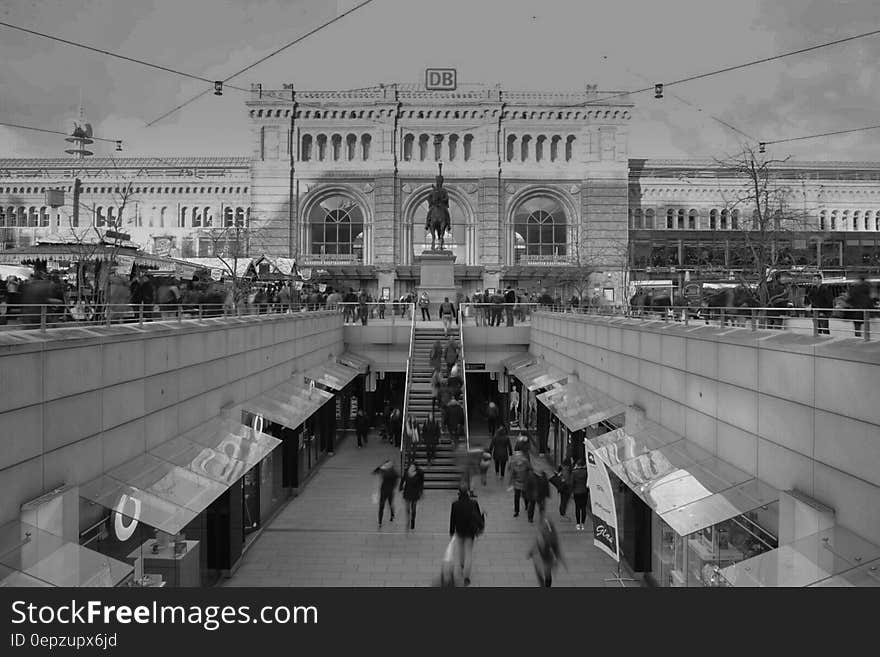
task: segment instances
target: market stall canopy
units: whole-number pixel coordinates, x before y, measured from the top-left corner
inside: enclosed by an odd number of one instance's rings
[[[346,352],[338,357],[337,361],[341,364],[356,370],[359,374],[366,374],[374,363],[374,361],[364,356],[350,352]]]
[[[26,280],[32,277],[35,271],[32,268],[18,265],[6,265],[0,264],[0,281],[6,281],[11,275],[19,279]]]
[[[599,390],[579,382],[571,381],[565,384],[538,395],[537,399],[550,409],[570,431],[577,431],[625,413],[627,407]]]
[[[340,391],[358,375],[358,371],[350,367],[334,362],[328,361],[313,368],[304,374],[306,381],[313,381],[318,385],[323,385],[336,391]]]
[[[502,361],[501,364],[509,373],[514,373],[515,370],[532,365],[537,361],[536,357],[527,352],[526,352],[512,356]]]
[[[295,430],[327,401],[332,399],[332,394],[319,388],[310,389],[297,384],[291,381],[282,384],[246,402],[242,406],[243,410],[272,422]]]
[[[834,527],[811,535],[720,570],[721,574],[729,585],[737,587],[818,587],[823,586],[846,587],[880,587],[880,547],[841,527]]]
[[[567,379],[569,375],[549,366],[542,362],[539,362],[532,365],[515,369],[513,373],[523,384],[529,391],[535,391],[542,388],[548,387],[554,384]]]
[[[644,421],[635,429],[625,427],[585,440],[587,447],[598,454],[609,469],[617,476],[679,535],[684,536],[778,501],[778,490],[724,461],[698,445],[650,421]]]
[[[81,497],[170,534],[177,534],[232,485],[236,480],[281,442],[277,439],[230,420],[215,418],[109,471],[100,477],[80,487]]]
[[[88,548],[23,522],[14,521],[0,527],[0,587],[114,587],[133,573],[133,567],[124,562],[106,556]]]

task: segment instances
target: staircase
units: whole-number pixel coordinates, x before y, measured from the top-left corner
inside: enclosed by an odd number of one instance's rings
[[[444,336],[442,328],[420,328],[416,326],[413,337],[414,342],[413,347],[409,386],[407,392],[407,412],[415,417],[419,424],[427,420],[431,413],[432,399],[431,380],[433,369],[430,363],[430,355],[435,341],[440,340],[444,347],[448,339]],[[426,450],[423,443],[419,444],[416,451],[416,462],[425,472],[425,489],[439,489],[458,490],[460,475],[451,441],[446,434],[442,434],[437,446],[433,465],[428,466]],[[441,413],[439,408],[435,408],[435,420],[441,422]],[[448,374],[444,362],[442,371],[444,375]],[[451,333],[449,337],[458,337],[456,333]]]

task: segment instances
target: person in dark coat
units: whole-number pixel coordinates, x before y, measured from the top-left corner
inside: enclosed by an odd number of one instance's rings
[[[496,477],[500,479],[504,478],[508,459],[513,453],[508,434],[502,426],[494,434],[489,447],[491,453],[495,464]]]
[[[466,486],[461,486],[458,498],[451,506],[449,535],[455,539],[459,563],[461,568],[465,586],[469,586],[473,554],[473,548],[474,540],[480,530],[476,525],[475,519],[482,514],[478,503],[472,496]]]
[[[369,420],[363,408],[359,408],[355,420],[355,426],[357,438],[357,446],[360,448],[367,444],[369,428]]]
[[[813,277],[813,284],[808,290],[805,296],[805,302],[811,306],[816,315],[817,329],[817,333],[821,335],[830,335],[829,322],[829,318],[833,311],[834,305],[834,297],[830,287],[822,285],[822,275],[817,275]]]
[[[487,424],[490,435],[494,436],[496,432],[497,424],[499,416],[499,410],[497,405],[492,401],[490,401],[487,408]]]
[[[560,549],[558,534],[555,527],[548,517],[541,520],[535,543],[528,553],[528,557],[532,558],[536,574],[542,587],[552,587],[552,572],[560,562],[565,566],[565,561]]]
[[[550,479],[550,481],[556,488],[560,498],[559,513],[562,520],[570,520],[566,514],[569,501],[571,497],[571,469],[569,459],[565,459]]]
[[[534,514],[537,506],[539,513],[539,519],[544,518],[546,499],[550,496],[549,483],[546,474],[542,472],[532,469],[526,480],[525,492],[527,517],[530,523],[534,521]]]
[[[379,495],[378,522],[379,529],[382,525],[384,507],[387,500],[390,512],[390,521],[394,522],[395,512],[393,502],[394,494],[399,477],[399,475],[390,458],[372,472],[381,476]]]
[[[870,286],[868,284],[864,275],[859,275],[859,281],[850,290],[847,296],[847,302],[852,311],[848,313],[854,324],[855,337],[860,337],[864,320],[865,310],[870,310],[874,308],[874,304],[871,298]],[[865,327],[865,333],[868,334],[870,323],[870,314],[869,317],[869,322]]]
[[[454,445],[457,449],[460,433],[465,419],[463,409],[456,399],[451,399],[446,408],[446,425],[452,439]]]
[[[427,460],[429,465],[432,465],[436,452],[436,448],[439,441],[440,431],[440,427],[432,414],[424,424],[422,432],[423,438],[425,443]]]
[[[400,446],[402,426],[403,426],[403,421],[402,414],[399,408],[394,408],[390,414],[389,425],[389,433],[390,431],[389,441],[396,446]]]
[[[588,476],[585,459],[580,457],[577,463],[571,474],[571,489],[575,504],[576,512],[576,530],[585,530],[584,524],[587,516],[589,499]]]
[[[440,340],[436,340],[433,345],[429,360],[431,366],[433,370],[439,370],[442,368],[443,360],[443,346]]]
[[[408,530],[414,530],[415,526],[416,510],[417,504],[423,494],[424,486],[424,473],[415,462],[411,462],[409,466],[404,473],[400,485],[400,489],[403,493],[403,497],[406,503],[407,523]]]
[[[457,341],[454,339],[450,339],[447,344],[445,350],[445,361],[447,365],[447,375],[451,372],[452,366],[459,360],[459,349]]]

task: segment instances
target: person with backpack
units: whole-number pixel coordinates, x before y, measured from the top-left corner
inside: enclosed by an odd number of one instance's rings
[[[571,497],[571,469],[569,459],[565,459],[550,479],[550,481],[558,491],[560,499],[559,511],[561,519],[568,521],[567,510],[568,504]]]
[[[443,324],[444,332],[444,336],[448,336],[448,332],[455,315],[455,309],[452,303],[450,302],[448,297],[445,297],[443,303],[441,303],[439,310],[441,320]]]
[[[489,447],[495,464],[496,477],[502,480],[505,476],[508,457],[513,455],[513,451],[507,434],[502,426],[494,434]]]
[[[587,506],[589,501],[588,474],[586,466],[586,462],[584,458],[579,458],[577,463],[571,474],[571,489],[575,504],[576,514],[576,529],[582,531],[585,529],[585,522],[587,515]]]
[[[474,539],[484,531],[485,525],[485,518],[476,499],[472,496],[466,485],[460,486],[458,499],[451,504],[449,535],[455,541],[456,551],[465,586],[469,586],[473,555]]]
[[[390,458],[374,470],[372,473],[380,475],[381,479],[378,502],[379,506],[378,511],[378,527],[381,529],[383,521],[383,513],[386,501],[390,511],[390,521],[394,522],[395,512],[393,501],[394,494],[399,477],[399,475]]]
[[[407,530],[414,530],[415,526],[416,510],[417,504],[423,494],[424,486],[424,474],[421,468],[413,461],[411,461],[401,480],[400,489],[403,493],[403,497],[406,503],[407,525]]]
[[[510,487],[514,492],[514,517],[518,517],[520,510],[520,499],[527,501],[524,495],[527,480],[532,467],[527,453],[517,448],[513,455],[510,466]]]
[[[567,565],[561,552],[558,534],[555,527],[549,518],[543,518],[540,523],[535,542],[527,555],[533,562],[535,570],[540,586],[545,587],[552,587],[552,574],[559,563]]]

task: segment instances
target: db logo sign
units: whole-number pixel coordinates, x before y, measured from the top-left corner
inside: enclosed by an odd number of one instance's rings
[[[454,91],[457,87],[457,76],[456,69],[444,68],[430,68],[426,70],[426,89],[430,91]]]

